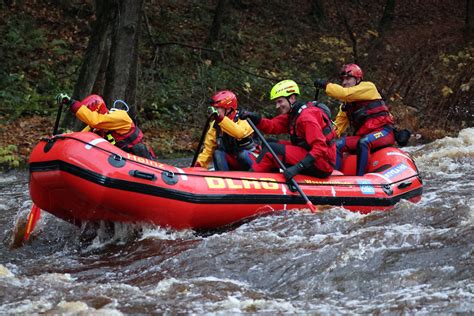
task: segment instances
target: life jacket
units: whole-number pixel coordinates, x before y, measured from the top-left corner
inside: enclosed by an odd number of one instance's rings
[[[216,140],[217,148],[228,153],[235,154],[240,151],[245,150],[254,151],[256,148],[256,144],[253,137],[253,134],[239,140],[238,140],[231,136],[223,132],[219,125],[215,121],[214,127],[216,130]],[[233,121],[236,122],[238,121],[238,114],[234,117]]]
[[[307,150],[311,150],[311,147],[306,141],[303,137],[299,137],[296,132],[296,122],[303,110],[309,107],[314,106],[321,110],[323,119],[325,124],[322,126],[322,130],[323,134],[326,138],[326,143],[328,147],[332,145],[335,141],[336,135],[331,118],[331,113],[329,108],[325,104],[315,101],[310,101],[305,104],[303,103],[298,103],[293,106],[289,114],[288,127],[290,138],[292,144],[306,149]]]
[[[143,133],[136,125],[132,123],[132,127],[128,133],[124,134],[120,134],[115,131],[107,131],[95,129],[93,131],[100,136],[104,138],[112,144],[125,151],[131,153],[134,146],[142,141],[143,137]]]
[[[364,124],[368,119],[383,116],[390,116],[389,110],[385,102],[381,98],[380,100],[362,101],[357,101],[350,103],[344,104],[342,110],[346,112],[347,116],[349,119],[350,123],[354,128],[355,132],[364,125]]]

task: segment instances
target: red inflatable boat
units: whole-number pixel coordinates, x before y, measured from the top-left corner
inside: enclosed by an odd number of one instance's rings
[[[58,135],[41,141],[33,150],[29,161],[31,198],[38,207],[58,217],[78,225],[83,221],[106,221],[151,223],[176,229],[210,229],[219,228],[252,217],[276,211],[292,209],[307,209],[305,201],[298,192],[293,192],[285,181],[283,174],[231,171],[223,172],[209,171],[199,168],[179,168],[125,153],[94,133],[73,133]],[[324,180],[302,175],[295,176],[295,180],[314,205],[340,206],[350,210],[366,213],[375,210],[388,210],[403,198],[417,203],[422,196],[422,183],[417,168],[408,154],[399,149],[390,147],[379,150],[371,155],[369,174],[354,177],[356,160],[354,156],[345,157],[342,173],[337,172]]]

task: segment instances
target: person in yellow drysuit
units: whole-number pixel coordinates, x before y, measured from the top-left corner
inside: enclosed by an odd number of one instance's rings
[[[106,139],[114,145],[127,152],[149,159],[153,159],[154,155],[143,142],[143,133],[136,125],[126,111],[117,109],[108,110],[103,99],[97,95],[90,95],[81,101],[72,100],[66,93],[59,93],[56,98],[58,102],[68,105],[77,118],[87,125],[82,131],[91,131]]]
[[[258,149],[258,146],[253,137],[253,130],[247,121],[239,119],[239,113],[237,109],[237,97],[232,91],[226,90],[216,92],[211,98],[209,110],[214,119],[211,123],[204,142],[204,148],[197,158],[194,167],[199,167],[208,168],[209,162],[213,161],[215,170],[227,171],[228,170],[238,170],[245,171],[249,170],[255,161]]]
[[[395,141],[394,132],[394,125],[393,118],[389,111],[388,107],[373,83],[368,81],[363,81],[363,73],[361,68],[355,64],[348,64],[343,66],[340,73],[342,85],[334,83],[330,83],[323,79],[316,79],[314,82],[315,87],[324,89],[327,95],[344,102],[340,108],[335,120],[336,133],[339,138],[336,143],[337,152],[336,163],[336,169],[340,170],[342,163],[342,157],[344,152],[351,151],[357,151],[357,159],[356,176],[362,176],[366,171],[371,150],[393,145]],[[350,125],[354,131],[354,136],[341,136]]]

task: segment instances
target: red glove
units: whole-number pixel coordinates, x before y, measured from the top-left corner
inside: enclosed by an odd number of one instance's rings
[[[198,162],[197,161],[194,165],[194,167],[202,167],[200,163]]]

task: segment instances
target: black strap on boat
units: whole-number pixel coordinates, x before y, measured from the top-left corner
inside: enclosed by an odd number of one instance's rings
[[[150,180],[152,181],[156,179],[156,176],[152,173],[143,172],[138,170],[130,170],[129,173],[131,176],[143,179]]]

